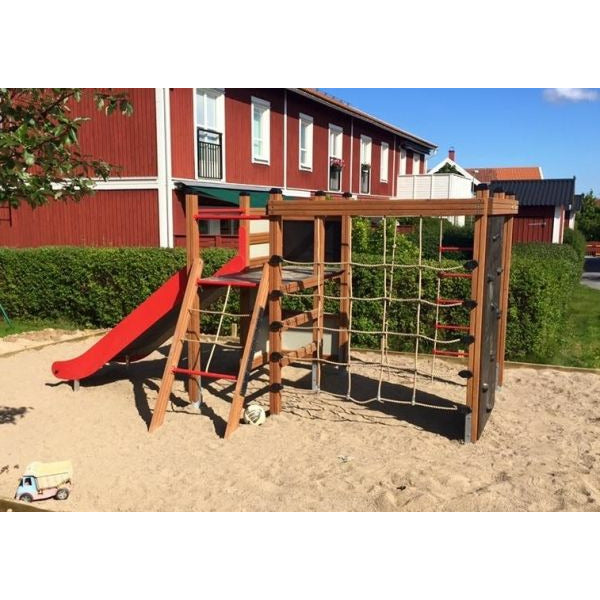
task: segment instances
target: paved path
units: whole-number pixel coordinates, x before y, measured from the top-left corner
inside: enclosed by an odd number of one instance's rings
[[[584,272],[581,281],[581,283],[589,287],[600,290],[600,257],[588,257],[585,259]]]

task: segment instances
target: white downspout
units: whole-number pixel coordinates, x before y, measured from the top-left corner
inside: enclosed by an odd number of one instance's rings
[[[284,111],[283,134],[283,171],[284,169],[283,178],[283,189],[286,190],[287,188],[287,130],[288,126],[287,119],[287,91],[288,90],[284,89]]]
[[[173,247],[172,216],[171,181],[170,156],[169,88],[155,88],[156,122],[157,160],[158,204],[159,232],[159,247]]]

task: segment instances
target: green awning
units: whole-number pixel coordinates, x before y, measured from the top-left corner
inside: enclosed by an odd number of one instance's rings
[[[245,190],[227,188],[204,186],[181,184],[177,184],[177,189],[187,194],[195,194],[211,200],[216,200],[237,206],[239,206],[239,194]],[[257,191],[246,191],[250,196],[250,204],[251,208],[263,208],[267,206],[269,196],[269,192]]]

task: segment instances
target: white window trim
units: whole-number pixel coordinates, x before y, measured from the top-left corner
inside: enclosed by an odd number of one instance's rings
[[[360,139],[360,161],[361,165],[367,163],[370,167],[372,164],[372,138],[361,134]],[[365,159],[364,153],[363,151],[364,145],[367,145],[369,149],[368,163]]]
[[[251,149],[252,163],[264,165],[270,165],[270,110],[271,102],[252,96],[250,105],[251,117],[250,123],[251,131]],[[266,109],[266,117],[267,129],[263,143],[267,158],[254,156],[254,132],[253,128],[254,122],[254,109],[256,105]]]
[[[194,124],[193,141],[194,139],[194,172],[196,180],[215,182],[226,182],[226,153],[225,108],[225,92],[224,88],[193,88],[193,102]],[[199,127],[197,111],[197,101],[198,91],[204,91],[214,92],[218,94],[217,103],[217,121],[218,125],[217,129],[222,135],[221,141],[222,161],[222,177],[220,180],[199,178],[198,161],[198,155],[197,128]]]
[[[310,116],[303,113],[299,113],[299,160],[298,158],[299,169],[303,171],[308,171],[312,172],[313,168],[313,135],[314,137],[313,128],[313,117]],[[310,140],[307,148],[309,155],[309,164],[302,164],[302,126],[303,122],[309,124]]]
[[[331,143],[331,133],[341,134],[342,138],[342,142],[340,146],[340,156],[335,156],[335,158],[343,159],[343,128],[339,126],[329,123],[328,140],[329,147],[328,158],[328,162],[330,157],[333,157]]]
[[[380,182],[388,183],[389,175],[389,152],[390,148],[388,142],[381,142],[380,153]],[[385,177],[384,174],[383,168],[384,166],[384,148],[385,146],[387,156],[385,162]]]
[[[327,187],[328,191],[334,192],[338,192],[338,193],[342,191],[342,182],[343,172],[340,176],[340,187],[337,191],[330,188],[330,158],[334,157],[332,153],[331,136],[331,132],[341,135],[340,156],[334,156],[337,158],[343,160],[343,128],[334,124],[329,123],[328,134],[328,140],[327,171]]]
[[[373,173],[372,170],[372,140],[369,136],[361,135],[360,138],[360,149],[359,184],[359,189],[361,194],[371,195]],[[370,168],[369,181],[369,189],[366,191],[362,191],[362,164],[368,164]],[[368,161],[366,160],[364,148],[366,146],[368,149]]]

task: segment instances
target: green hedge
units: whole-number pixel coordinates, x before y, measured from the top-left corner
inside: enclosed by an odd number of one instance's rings
[[[584,235],[579,231],[566,228],[564,232],[563,243],[571,246],[575,250],[579,257],[582,269],[583,270],[584,259],[585,259],[587,243]]]
[[[0,302],[12,317],[66,319],[82,327],[111,327],[146,298],[186,262],[183,249],[46,247],[21,250],[0,248]],[[561,341],[571,293],[580,278],[582,258],[570,245],[528,244],[515,246],[513,255],[507,340],[507,355],[514,360],[541,360],[550,355]],[[383,269],[355,266],[353,280],[353,296],[372,297],[384,295]],[[389,332],[415,332],[417,304],[393,302],[388,309]],[[353,329],[380,330],[383,316],[382,302],[354,302]],[[417,270],[399,268],[394,270],[393,297],[408,298],[417,296]],[[470,280],[462,279],[442,279],[441,296],[449,298],[463,298],[469,295]],[[210,275],[233,255],[232,250],[208,249],[203,251],[206,275]],[[414,265],[417,259],[417,248],[408,240],[399,237],[396,253],[396,261]],[[421,332],[430,337],[434,335],[435,306],[422,305],[420,318]],[[423,274],[423,297],[432,301],[436,298],[438,277],[435,271],[425,270]],[[464,308],[440,308],[440,322],[466,323],[468,316]],[[377,335],[355,334],[352,339],[356,345],[379,348]],[[285,298],[284,308],[292,310],[307,308],[311,305],[311,298]],[[353,261],[368,264],[381,262],[381,254],[354,252]],[[397,350],[411,350],[414,343],[413,339],[391,336],[391,348]],[[202,325],[204,331],[215,332],[217,317],[205,316]],[[239,309],[239,295],[232,292],[229,307],[233,313]],[[337,312],[337,302],[328,300],[325,310]],[[327,283],[329,295],[337,295],[334,283]],[[425,341],[420,345],[424,353],[431,349],[431,344]],[[451,267],[462,262],[447,260],[444,265]],[[231,330],[227,319],[224,335]],[[425,261],[436,266],[438,261]]]
[[[572,293],[579,282],[581,271],[581,258],[570,245],[561,245],[536,243],[514,245],[512,260],[509,299],[509,310],[506,347],[508,358],[515,360],[529,360],[542,362],[551,356],[562,341]]]
[[[14,249],[0,248],[0,302],[12,317],[64,318],[81,327],[111,327],[137,306],[179,269],[185,266],[186,258],[184,249],[42,247],[34,249]],[[221,249],[211,249],[204,252],[205,268],[204,273],[210,275],[232,255],[232,251]]]

